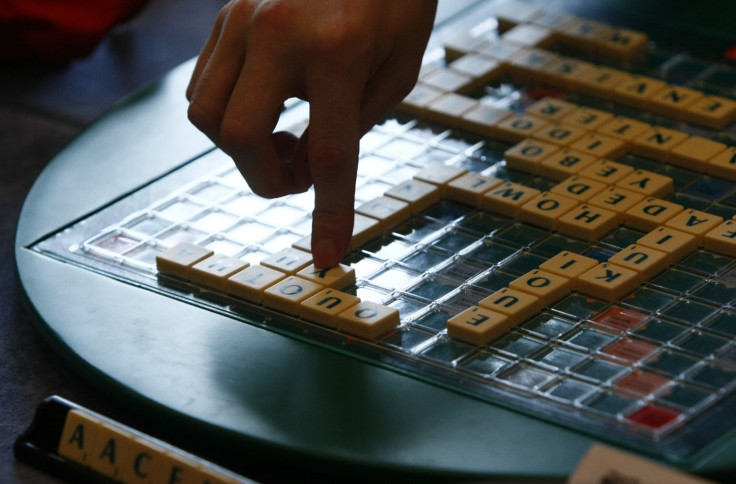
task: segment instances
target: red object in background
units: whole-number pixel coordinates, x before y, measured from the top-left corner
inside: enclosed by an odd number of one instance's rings
[[[35,59],[53,62],[63,62],[90,54],[110,29],[133,16],[146,4],[148,0],[0,0],[0,61],[24,59]]]

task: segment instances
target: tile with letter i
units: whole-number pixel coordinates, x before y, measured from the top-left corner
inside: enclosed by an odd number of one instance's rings
[[[617,214],[612,211],[590,205],[583,204],[561,216],[558,222],[558,229],[561,233],[582,239],[588,241],[594,241],[599,239],[615,229],[618,225],[618,221]]]
[[[724,151],[716,155],[707,161],[706,172],[711,175],[717,176],[732,181],[736,181],[736,147],[729,147]]]
[[[643,134],[646,130],[652,128],[649,124],[626,117],[622,116],[617,116],[596,129],[598,133],[621,140],[629,147],[634,139]]]
[[[495,187],[504,183],[501,179],[495,177],[487,176],[474,172],[469,172],[449,182],[446,189],[446,195],[449,199],[457,201],[473,206],[481,207],[483,204],[483,196],[486,192]]]
[[[571,252],[565,251],[558,254],[543,263],[539,267],[540,270],[554,274],[568,279],[571,285],[571,289],[577,289],[577,279],[580,275],[598,265],[598,261],[592,258]]]
[[[521,207],[526,203],[541,193],[540,190],[511,182],[507,182],[486,192],[483,197],[483,207],[490,211],[504,215],[515,217],[519,215]]]
[[[506,315],[509,319],[510,326],[516,325],[529,318],[541,310],[542,306],[540,299],[538,297],[528,293],[506,287],[481,300],[478,305],[484,308]]]
[[[299,314],[300,307],[300,303],[311,296],[322,290],[325,286],[296,276],[290,276],[282,280],[267,288],[263,292],[263,305],[295,316]]]
[[[665,224],[669,220],[684,210],[683,206],[675,203],[666,201],[658,198],[650,197],[636,204],[625,213],[625,225],[647,232]]]
[[[264,290],[279,281],[287,277],[287,274],[271,268],[259,265],[252,265],[233,275],[228,278],[225,291],[229,294],[249,300],[256,303],[263,303]]]
[[[637,244],[643,246],[651,248],[665,253],[669,264],[678,262],[698,248],[696,236],[668,227],[661,226],[656,228],[637,240]]]
[[[400,321],[399,311],[397,309],[367,301],[363,301],[338,314],[338,330],[345,333],[367,339],[374,340],[394,329],[399,325]]]
[[[392,187],[383,194],[389,197],[395,198],[409,204],[410,209],[412,214],[416,214],[425,210],[441,200],[440,192],[439,188],[435,185],[415,179],[409,179]]]
[[[613,137],[604,135],[597,132],[592,132],[585,135],[574,142],[568,147],[599,158],[612,159],[616,159],[622,156],[626,153],[626,146],[624,141]]]
[[[220,254],[216,254],[197,263],[191,267],[190,278],[192,282],[196,283],[222,291],[226,290],[227,282],[227,278],[250,265],[248,263],[236,258]]]
[[[679,213],[667,221],[664,225],[671,228],[694,235],[699,245],[703,244],[705,234],[724,222],[722,217],[693,209],[689,209]]]
[[[575,200],[560,194],[551,192],[542,192],[521,207],[519,217],[525,222],[552,230],[558,229],[558,221],[561,216],[578,206],[579,203]]]
[[[472,306],[447,320],[447,334],[452,337],[478,346],[484,345],[506,333],[510,329],[512,325],[507,315],[478,306]]]
[[[507,150],[504,154],[507,166],[510,168],[532,174],[539,174],[539,165],[542,160],[558,151],[558,146],[554,144],[532,139],[526,139]]]
[[[344,289],[354,284],[356,280],[355,271],[352,267],[341,264],[327,268],[316,268],[313,263],[296,273],[298,276],[330,288],[339,289]]]
[[[337,328],[338,324],[338,315],[342,312],[359,303],[361,300],[357,297],[332,288],[324,289],[323,290],[301,302],[300,312],[300,316],[304,319],[332,328]]]
[[[157,269],[161,272],[177,276],[184,279],[190,279],[191,267],[195,264],[213,255],[213,251],[197,245],[182,242],[156,255],[156,261]]]
[[[521,276],[509,283],[509,288],[528,293],[537,297],[542,306],[548,306],[568,295],[571,290],[570,280],[566,277],[536,269]]]
[[[601,263],[580,275],[577,280],[577,287],[580,292],[610,302],[617,300],[635,289],[639,284],[639,274],[635,271],[611,264],[607,263]]]
[[[594,156],[587,154],[569,148],[565,148],[548,156],[542,160],[538,167],[540,175],[556,181],[562,181],[571,176],[579,172],[586,167],[594,163],[598,159]]]
[[[704,235],[703,244],[705,248],[725,255],[736,256],[736,220],[727,220],[715,228]]]
[[[607,261],[615,265],[633,270],[639,273],[639,282],[643,283],[651,279],[665,269],[670,263],[666,253],[661,251],[644,246],[634,244],[627,247],[617,253]]]
[[[355,209],[356,213],[375,219],[379,222],[381,230],[385,232],[407,219],[411,216],[411,211],[408,203],[402,201],[394,198],[383,196],[379,196],[362,204]]]

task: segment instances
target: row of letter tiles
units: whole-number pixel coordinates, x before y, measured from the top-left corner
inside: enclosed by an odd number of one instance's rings
[[[299,317],[359,337],[373,340],[395,328],[400,323],[398,310],[363,300],[341,291],[355,283],[355,270],[342,264],[331,268],[322,269],[314,267],[310,254],[293,248],[284,249],[264,259],[260,265],[250,265],[237,258],[216,254],[212,251],[192,244],[181,243],[157,255],[157,268],[161,272],[274,309],[294,317]]]
[[[133,432],[83,411],[72,409],[67,413],[57,451],[59,455],[115,481],[125,484],[136,484],[140,483],[163,484],[174,482],[225,484],[242,483],[246,481],[213,465],[157,443]]]
[[[543,49],[557,42],[581,48],[589,52],[627,59],[646,47],[647,39],[645,34],[625,29],[616,29],[597,22],[554,14],[545,18],[559,21],[557,25],[545,25],[521,23],[504,32],[504,23],[499,18],[499,38],[474,37],[468,32],[446,42],[446,57],[452,60],[447,67],[422,71],[421,83],[445,92],[465,93],[504,74],[524,80],[530,80],[573,91],[579,92],[658,113],[662,115],[718,129],[725,127],[736,119],[736,102],[719,96],[705,94],[695,89],[669,84],[654,78],[559,55]],[[481,26],[469,32],[481,31]]]

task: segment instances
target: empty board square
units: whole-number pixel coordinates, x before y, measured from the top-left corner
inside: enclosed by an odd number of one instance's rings
[[[608,305],[604,301],[593,299],[580,294],[574,294],[559,302],[552,307],[554,311],[573,319],[587,319],[603,310]]]
[[[702,283],[702,277],[696,275],[691,273],[682,271],[675,269],[671,269],[666,271],[652,281],[653,285],[677,294],[687,293]]]
[[[602,263],[607,262],[618,251],[595,246],[597,247],[591,247],[584,251],[582,255],[596,260]]]
[[[580,254],[586,250],[588,246],[588,243],[575,239],[568,238],[558,234],[554,234],[545,239],[540,243],[536,245],[532,248],[532,252],[539,255],[550,258],[562,252],[567,251]]]
[[[468,355],[473,351],[473,347],[447,338],[440,338],[427,349],[422,352],[421,356],[437,362],[453,365],[459,360]]]
[[[718,389],[731,387],[736,381],[736,369],[728,367],[712,364],[708,364],[694,372],[688,377],[694,382]]]
[[[194,218],[190,222],[193,227],[204,232],[213,233],[224,231],[235,224],[239,219],[239,217],[220,210],[209,210]]]
[[[622,302],[624,305],[643,310],[647,312],[654,313],[663,309],[676,301],[678,297],[665,292],[646,287],[642,287],[628,295]]]
[[[229,212],[242,216],[254,216],[269,206],[272,202],[272,200],[267,199],[250,194],[233,197],[232,199],[220,203],[221,207]]]
[[[449,202],[441,202],[426,211],[425,216],[443,225],[446,225],[467,215],[471,212],[471,208],[460,204]]]
[[[561,400],[570,401],[575,401],[585,397],[597,389],[596,386],[577,380],[568,378],[561,381],[550,388],[546,393],[550,396]]]
[[[456,283],[433,277],[422,279],[419,283],[407,289],[406,291],[411,294],[418,297],[423,298],[429,301],[435,301],[441,298],[458,287]]]
[[[536,352],[545,346],[545,343],[535,339],[526,336],[515,334],[509,334],[491,345],[496,350],[502,351],[521,358],[524,358]]]
[[[554,378],[554,374],[543,370],[525,363],[521,363],[513,367],[499,376],[499,378],[517,386],[527,389],[535,389],[545,384]]]
[[[423,302],[403,297],[396,298],[393,298],[383,304],[395,309],[399,310],[401,318],[411,317],[413,313],[414,313],[425,308],[427,306]]]
[[[522,326],[524,330],[534,333],[536,336],[551,339],[555,339],[559,337],[563,334],[569,331],[575,326],[574,322],[547,313],[543,313],[533,318]]]
[[[181,221],[189,219],[195,216],[203,209],[203,205],[184,198],[183,198],[164,203],[163,205],[157,207],[156,209],[161,216],[172,221]]]
[[[384,260],[398,259],[407,254],[413,245],[405,241],[392,237],[388,237],[368,245],[364,249],[364,251],[369,253],[377,259]]]
[[[573,372],[577,374],[600,383],[606,382],[616,377],[627,369],[627,367],[601,358],[594,358],[587,361],[573,370]]]
[[[736,286],[731,282],[720,281],[717,279],[708,282],[704,285],[691,293],[691,297],[720,306],[726,306],[736,300]]]
[[[677,346],[682,349],[700,356],[704,358],[716,352],[728,344],[731,340],[725,338],[704,332],[697,331],[689,334],[684,338],[677,342]]]
[[[190,195],[208,202],[214,202],[234,193],[234,190],[230,187],[214,182],[208,182],[196,186],[189,190]]]
[[[138,265],[139,264],[148,269],[153,269],[156,265],[156,256],[164,251],[163,247],[156,245],[142,244],[123,255],[128,259],[128,262]]]
[[[443,226],[427,220],[423,218],[413,218],[403,224],[401,224],[393,229],[393,233],[401,236],[411,242],[418,242],[426,238],[434,235],[443,228]]]
[[[489,273],[484,275],[473,281],[473,286],[487,291],[494,292],[508,286],[508,284],[516,278],[516,276],[499,270],[494,270]]]
[[[413,325],[423,329],[431,331],[436,333],[445,330],[447,327],[447,320],[453,316],[450,313],[442,309],[437,308],[430,311],[420,317],[414,321]]]
[[[513,363],[509,360],[487,352],[483,351],[461,365],[460,368],[484,377],[490,377],[496,375],[502,370],[510,366]]]
[[[526,274],[526,273],[536,269],[548,259],[546,258],[532,253],[524,252],[502,263],[501,268],[505,271],[517,275]]]
[[[432,335],[412,328],[402,328],[393,332],[381,340],[381,344],[395,348],[405,352],[411,352],[412,348],[422,344],[432,337]]]
[[[144,235],[151,236],[165,229],[171,225],[171,222],[165,219],[152,215],[149,214],[139,217],[124,225],[126,229],[137,232]]]
[[[488,239],[486,239],[480,244],[476,246],[466,254],[468,258],[490,265],[494,265],[500,263],[516,252],[516,250],[502,244],[495,243]]]
[[[723,311],[709,321],[706,325],[709,329],[723,333],[732,337],[736,336],[736,312]]]
[[[168,244],[175,245],[182,242],[195,244],[203,239],[208,234],[199,230],[194,229],[186,225],[182,225],[173,228],[158,236],[158,238]]]
[[[613,342],[618,337],[613,334],[596,328],[585,326],[564,339],[569,343],[585,349],[589,351],[597,351]]]
[[[566,370],[577,365],[586,359],[586,355],[582,353],[569,349],[560,347],[552,347],[542,351],[534,357],[534,360],[560,370]]]
[[[447,257],[443,254],[429,249],[422,249],[404,257],[401,261],[403,265],[404,265],[419,272],[425,272],[440,264],[444,263]]]
[[[493,236],[495,241],[502,242],[512,247],[519,248],[524,248],[534,244],[544,239],[548,234],[548,232],[543,230],[537,229],[527,225],[517,223]]]
[[[437,271],[436,274],[442,277],[456,282],[457,283],[462,283],[474,277],[487,269],[487,267],[462,258],[457,258],[452,260],[452,262],[446,265]]]
[[[458,223],[458,226],[469,232],[485,235],[491,235],[508,224],[508,219],[506,219],[495,216],[483,211],[478,211],[470,214]]]
[[[701,359],[692,357],[680,352],[667,350],[655,355],[645,363],[646,367],[669,375],[676,376],[693,368]]]
[[[685,299],[682,299],[661,313],[665,317],[669,319],[691,324],[696,324],[710,317],[716,310],[716,308],[708,305]]]
[[[105,234],[89,243],[92,247],[115,253],[122,253],[136,245],[140,240],[128,235],[116,231],[111,233]]]
[[[637,241],[646,234],[640,231],[621,226],[609,234],[601,240],[601,243],[612,247],[619,250],[637,243]]]
[[[687,195],[704,199],[709,201],[713,201],[720,198],[727,193],[733,188],[733,184],[723,181],[717,180],[710,178],[699,178],[691,185],[682,191]]]
[[[476,242],[480,237],[468,234],[467,234],[457,230],[451,230],[440,237],[432,243],[433,247],[442,249],[451,253],[456,253],[461,251]]]
[[[633,334],[652,341],[660,343],[667,343],[676,339],[686,331],[687,331],[687,327],[671,322],[658,319],[654,319],[646,322],[634,331]]]
[[[711,393],[702,390],[689,385],[678,384],[669,388],[659,395],[658,399],[663,402],[670,405],[675,405],[684,409],[696,408],[712,397]]]
[[[700,274],[710,276],[728,270],[735,259],[724,255],[720,255],[709,251],[702,250],[698,250],[678,264],[678,267]]]
[[[614,417],[622,413],[628,408],[638,401],[636,399],[616,393],[607,391],[605,392],[601,392],[585,402],[585,406],[591,409],[606,415],[610,417]]]
[[[309,212],[287,205],[278,203],[270,208],[262,212],[259,216],[260,219],[266,221],[277,221],[279,225],[284,226],[292,225],[305,216]]]
[[[407,286],[410,282],[416,278],[416,274],[407,271],[392,265],[369,278],[370,283],[384,289],[391,291],[397,289],[401,289]]]

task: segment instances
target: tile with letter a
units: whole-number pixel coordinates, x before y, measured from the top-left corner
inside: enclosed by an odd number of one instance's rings
[[[471,306],[460,313],[454,316],[447,321],[447,332],[449,336],[479,346],[484,345],[504,334],[510,329],[511,325],[507,315],[488,309],[476,306]]]
[[[363,301],[338,314],[338,330],[345,333],[371,340],[375,340],[382,335],[387,333],[398,326],[400,322],[400,317],[398,309],[367,301]]]
[[[302,318],[333,328],[337,328],[338,324],[338,314],[346,310],[360,302],[360,298],[331,288],[327,288],[301,302],[300,314]]]
[[[724,221],[722,217],[693,209],[688,209],[676,215],[667,221],[664,225],[671,228],[694,235],[699,244],[702,244],[706,233],[710,232]]]
[[[185,279],[189,279],[191,271],[191,267],[198,262],[215,254],[212,250],[199,246],[182,242],[171,248],[164,251],[156,256],[156,261],[157,269],[161,272],[174,275]]]
[[[732,220],[728,220],[704,235],[704,246],[708,249],[725,255],[736,256],[736,221]]]
[[[263,304],[269,307],[293,315],[298,315],[301,302],[323,289],[324,286],[297,276],[290,276],[263,290]]]
[[[708,161],[706,169],[707,173],[732,181],[736,181],[736,147],[729,147],[724,151],[716,155]]]
[[[316,268],[313,263],[296,273],[298,276],[330,288],[339,289],[344,289],[354,284],[356,280],[355,271],[352,267],[341,264],[327,268]]]
[[[96,430],[101,425],[102,421],[80,410],[72,409],[67,414],[62,431],[57,451],[59,455],[87,467],[96,455],[91,455],[96,449]]]
[[[271,268],[259,265],[253,265],[231,276],[228,280],[226,288],[227,293],[258,303],[263,302],[263,292],[266,288],[279,281],[285,278],[287,274]]]

